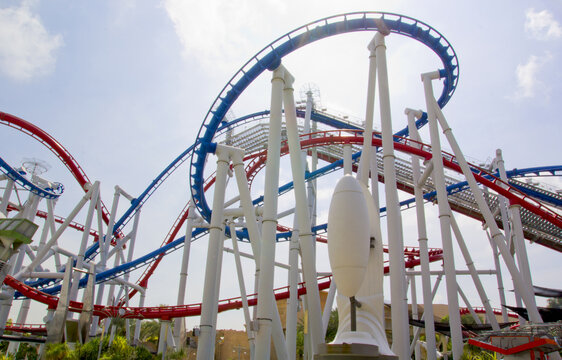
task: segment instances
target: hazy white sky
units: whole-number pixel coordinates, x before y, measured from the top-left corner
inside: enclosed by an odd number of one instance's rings
[[[562,72],[559,67],[562,55],[562,4],[548,1],[459,1],[452,3],[440,1],[289,1],[223,0],[214,1],[170,0],[139,2],[129,0],[84,2],[67,0],[39,1],[0,1],[0,110],[26,119],[50,133],[72,153],[92,180],[101,180],[103,197],[108,204],[117,184],[133,195],[139,195],[159,172],[193,142],[207,109],[227,81],[243,63],[274,39],[309,21],[345,12],[369,10],[400,13],[422,20],[442,33],[454,47],[460,62],[459,87],[444,111],[466,156],[479,161],[491,160],[497,148],[503,149],[507,169],[560,164],[562,126],[559,119]],[[312,82],[320,88],[323,105],[359,119],[364,115],[368,52],[365,48],[373,34],[347,34],[307,46],[283,60],[297,79],[295,89]],[[434,54],[415,42],[392,35],[387,40],[394,130],[405,127],[404,107],[425,108],[419,73],[436,70],[439,64]],[[188,169],[184,167],[146,204],[136,254],[141,255],[158,247],[188,197],[186,189]],[[31,139],[8,128],[0,128],[0,156],[15,166],[27,157],[45,160],[53,167],[46,177],[64,183],[67,189],[57,208],[63,217],[78,200],[81,192],[55,157]],[[179,254],[170,255],[151,282],[147,305],[175,304]],[[560,255],[531,244],[529,251],[537,285],[559,288]],[[263,74],[232,109],[238,116],[269,107],[269,74]],[[203,263],[194,260],[189,270],[194,282],[203,278]],[[224,316],[224,326],[240,327],[242,314]],[[203,257],[207,247],[202,243],[193,246],[194,259]],[[462,218],[469,230],[477,232],[480,225]],[[197,289],[187,295],[190,302],[200,301]],[[225,287],[224,297],[237,296],[238,291]],[[481,254],[483,265],[490,258],[487,251]],[[547,179],[550,183],[562,188],[559,179]],[[405,220],[406,231],[416,229]],[[225,266],[233,267],[228,254]],[[477,242],[484,239],[480,231]]]

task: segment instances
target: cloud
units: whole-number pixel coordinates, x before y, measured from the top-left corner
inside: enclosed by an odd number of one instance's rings
[[[554,18],[553,14],[547,10],[536,12],[532,7],[526,11],[525,31],[533,37],[539,40],[553,40],[562,37],[562,27]]]
[[[7,76],[17,80],[28,80],[34,77],[49,74],[54,68],[56,61],[55,51],[63,44],[62,35],[50,35],[43,25],[40,18],[32,13],[29,2],[25,2],[19,7],[4,8],[0,9],[0,51],[0,72]]]
[[[541,57],[531,55],[527,63],[518,65],[516,69],[517,87],[514,98],[516,99],[527,98],[533,98],[538,92],[543,93],[547,90],[545,85],[538,77],[539,72],[544,65],[552,59],[552,55],[547,52]]]
[[[260,28],[256,23],[258,17],[254,15],[255,11],[248,0],[220,0],[209,2],[186,0],[164,0],[164,6],[169,17],[172,21],[183,48],[183,56],[187,59],[193,58],[210,69],[232,72],[234,66],[239,66],[243,60],[255,51],[250,40]]]

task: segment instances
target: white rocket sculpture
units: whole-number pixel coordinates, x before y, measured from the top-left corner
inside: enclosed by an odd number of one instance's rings
[[[388,345],[384,328],[384,318],[382,284],[383,259],[382,254],[382,245],[376,248],[374,239],[377,235],[376,229],[372,224],[372,219],[375,215],[375,209],[369,190],[359,181],[351,175],[346,175],[337,182],[331,201],[328,218],[328,252],[334,280],[338,291],[337,304],[339,315],[339,322],[338,331],[333,343],[337,344],[348,343],[354,343],[374,345],[378,347],[381,354],[388,355],[394,355]],[[358,310],[353,309],[357,303]]]

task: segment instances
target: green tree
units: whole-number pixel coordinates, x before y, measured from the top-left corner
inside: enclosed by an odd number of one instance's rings
[[[131,360],[135,359],[135,349],[131,346],[128,345],[126,339],[121,336],[115,336],[111,345],[108,349],[99,359],[106,360]]]
[[[48,360],[62,360],[68,358],[66,357],[70,355],[70,350],[67,344],[65,343],[51,343],[46,345],[45,354],[45,359]]]
[[[326,333],[325,340],[326,343],[332,342],[336,335],[338,327],[338,313],[336,309],[331,311]],[[298,359],[302,359],[304,352],[304,324],[300,320],[297,326],[296,347],[296,354]]]
[[[331,311],[329,320],[328,324],[325,338],[325,342],[328,343],[333,341],[336,335],[338,328],[338,321],[339,323],[338,313],[336,309],[335,309]]]
[[[139,339],[142,343],[152,342],[157,344],[160,331],[160,322],[156,320],[143,320],[141,323],[141,328],[140,332]]]
[[[73,359],[80,360],[96,360],[98,355],[100,339],[98,338],[94,338],[82,345],[76,343],[76,347],[72,355]]]
[[[38,357],[38,351],[37,347],[28,343],[24,343],[22,342],[19,346],[15,356],[15,360],[36,360]]]
[[[562,298],[551,298],[547,299],[547,307],[550,308],[562,308]]]

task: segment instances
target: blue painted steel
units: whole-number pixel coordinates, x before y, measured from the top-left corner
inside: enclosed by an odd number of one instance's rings
[[[545,176],[544,173],[549,173],[553,176],[562,176],[562,164],[557,166],[552,166],[538,167],[519,169],[514,169],[506,172],[509,178],[519,177],[532,176]]]
[[[61,183],[56,189],[42,188],[34,184],[27,179],[18,171],[13,168],[6,162],[0,157],[0,171],[6,175],[6,176],[26,189],[34,194],[47,199],[55,199],[59,197],[64,191],[64,187]]]
[[[456,88],[459,73],[457,57],[452,47],[440,33],[426,24],[415,19],[396,14],[373,12],[360,12],[340,15],[322,19],[303,26],[279,38],[267,46],[254,56],[234,75],[214,101],[210,108],[197,136],[198,144],[191,161],[190,175],[192,196],[199,212],[205,218],[209,218],[210,212],[203,190],[203,175],[207,154],[204,144],[211,142],[226,113],[246,87],[264,71],[278,65],[281,58],[295,50],[315,41],[335,35],[352,32],[378,30],[376,21],[382,18],[391,32],[407,36],[423,43],[436,53],[445,67],[442,72],[445,76],[443,91],[437,103],[442,107],[446,104]]]

